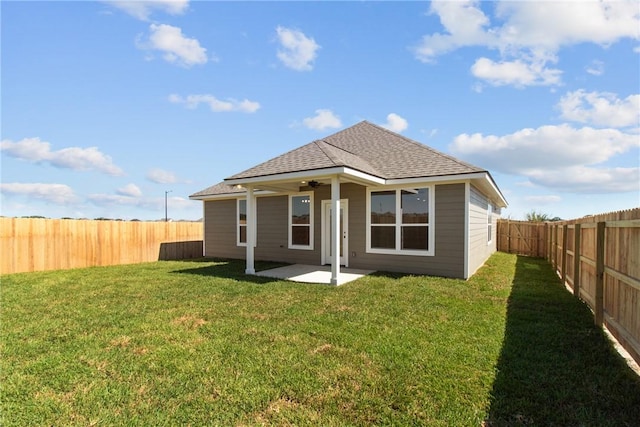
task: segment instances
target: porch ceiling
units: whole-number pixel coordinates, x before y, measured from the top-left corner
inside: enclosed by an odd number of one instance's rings
[[[251,185],[254,189],[259,190],[282,192],[290,192],[299,191],[301,187],[307,187],[312,180],[323,185],[330,185],[332,178],[337,176],[341,183],[357,183],[363,185],[379,185],[384,184],[384,179],[344,167],[304,171],[282,174],[244,178],[230,179],[226,179],[225,183],[229,185],[238,185],[244,187]]]

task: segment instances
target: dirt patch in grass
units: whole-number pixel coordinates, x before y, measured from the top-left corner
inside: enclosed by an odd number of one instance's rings
[[[196,329],[208,323],[206,320],[190,315],[185,315],[178,318],[174,319],[172,323],[183,326],[191,330]]]

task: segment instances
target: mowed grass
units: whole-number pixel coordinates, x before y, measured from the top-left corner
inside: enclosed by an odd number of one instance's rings
[[[498,253],[469,281],[378,273],[340,287],[292,283],[243,275],[243,261],[168,262],[3,276],[1,286],[0,399],[3,425],[216,425],[243,426],[266,425],[324,426],[405,425],[461,426],[534,425],[638,425],[640,402],[640,381],[625,365],[593,323],[589,310],[564,290],[546,262]],[[258,262],[257,269],[269,268],[270,264]]]

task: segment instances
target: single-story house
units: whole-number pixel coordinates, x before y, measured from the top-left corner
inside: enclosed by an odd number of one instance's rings
[[[364,121],[327,137],[312,142],[227,178],[222,182],[191,195],[190,199],[203,201],[205,256],[246,259],[246,274],[255,274],[254,260],[276,261],[316,265],[331,265],[331,283],[337,283],[340,267],[441,276],[468,279],[496,249],[496,222],[502,208],[508,206],[505,199],[489,172],[371,123]]]

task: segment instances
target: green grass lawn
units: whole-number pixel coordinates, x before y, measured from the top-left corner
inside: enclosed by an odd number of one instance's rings
[[[490,426],[511,425],[639,425],[640,381],[614,352],[601,331],[597,329],[587,308],[565,291],[545,261],[498,253],[469,281],[378,273],[338,287],[292,283],[243,275],[244,264],[240,261],[163,262],[135,265],[9,275],[1,277],[0,352],[0,400],[3,426],[24,425],[312,425],[316,426],[371,425]],[[258,270],[271,265],[258,263]]]

